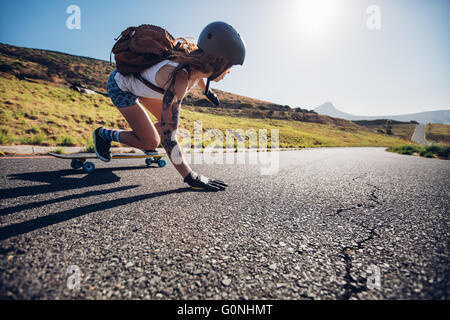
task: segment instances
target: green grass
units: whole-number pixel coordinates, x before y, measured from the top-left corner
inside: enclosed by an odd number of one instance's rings
[[[55,149],[51,152],[58,154],[64,154],[65,152],[63,148],[58,148],[56,149]]]
[[[398,145],[400,146],[396,146],[388,148],[387,151],[393,152],[406,155],[412,155],[416,153],[418,154],[424,150],[424,147],[421,145]]]
[[[6,134],[2,132],[0,132],[0,145],[5,145],[9,143],[10,142],[9,140],[9,136]]]
[[[407,145],[401,145],[388,148],[387,151],[393,152],[406,155],[419,155],[423,157],[430,158],[439,157],[445,159],[449,159],[450,150],[450,146],[445,146],[437,144],[434,144],[430,146],[416,145],[409,144]]]
[[[193,135],[193,120],[201,121],[204,130],[216,128],[223,132],[228,129],[241,129],[245,131],[249,129],[264,129],[268,130],[268,137],[270,142],[270,129],[279,129],[279,139],[280,147],[285,148],[293,147],[297,148],[314,147],[361,146],[391,146],[406,142],[399,138],[377,134],[367,129],[355,126],[351,128],[331,125],[288,120],[246,118],[215,115],[204,113],[194,112],[190,107],[186,107],[181,114],[182,118],[181,127],[186,129]]]
[[[84,147],[85,147],[83,151],[84,152],[93,153],[95,152],[94,147],[93,140],[91,136],[86,142]]]
[[[448,158],[450,153],[450,146],[445,146],[437,144],[434,144],[430,146],[427,146],[423,152],[419,155],[423,156],[429,153],[436,155],[439,157],[446,158]]]
[[[65,136],[65,138],[64,136],[59,144],[63,146],[76,146],[76,143],[75,138],[74,138],[71,136]]]
[[[92,151],[92,131],[99,126],[122,129],[129,129],[128,125],[118,110],[112,104],[109,98],[99,95],[92,95],[82,94],[65,87],[57,87],[50,85],[4,78],[0,77],[0,144],[28,144],[52,146],[83,146]],[[198,106],[183,106],[180,116],[180,127],[186,129],[193,136],[193,121],[201,121],[204,131],[214,128],[220,130],[224,136],[227,129],[235,130],[262,129],[268,130],[268,140],[270,145],[270,129],[279,129],[279,146],[283,148],[354,146],[394,146],[407,142],[397,137],[378,134],[370,130],[348,122],[340,122],[336,124],[325,124],[290,120],[250,118],[244,116],[218,115],[205,112],[198,112]],[[117,146],[117,142],[112,145]]]
[[[105,125],[118,128],[124,128],[125,122],[117,109],[113,107],[109,99],[100,95],[91,95],[81,94],[65,87],[58,87],[37,83],[33,83],[25,81],[11,80],[0,77],[0,144],[29,144],[53,146],[57,145],[72,146],[81,146],[86,144],[94,129],[99,126]]]

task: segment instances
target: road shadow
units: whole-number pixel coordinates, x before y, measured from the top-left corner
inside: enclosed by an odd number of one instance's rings
[[[24,204],[13,207],[9,207],[0,209],[0,216],[4,216],[18,212],[30,209],[36,209],[36,208],[51,204],[80,199],[89,197],[96,196],[104,195],[108,193],[120,192],[132,189],[141,186],[139,185],[132,185],[130,186],[126,186],[108,189],[106,190],[102,190],[88,191],[83,193],[70,195],[52,199]]]
[[[68,170],[36,172],[31,172],[7,175],[7,177],[12,180],[17,180],[47,183],[42,185],[19,187],[4,189],[0,189],[0,199],[16,198],[23,196],[29,196],[83,188],[104,185],[120,181],[120,178],[113,172],[129,170],[148,170],[152,167],[135,166],[133,167],[106,168],[96,169],[94,173],[88,174],[82,171]]]
[[[55,213],[50,215],[3,227],[0,228],[0,240],[3,240],[56,224],[95,212],[101,211],[125,205],[139,201],[146,200],[171,194],[187,192],[192,192],[192,189],[186,187],[172,190],[123,198],[116,199],[87,205]]]

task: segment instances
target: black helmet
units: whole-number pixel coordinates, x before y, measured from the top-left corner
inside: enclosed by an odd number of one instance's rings
[[[230,25],[224,22],[219,21],[208,24],[202,31],[197,42],[198,47],[208,54],[215,57],[223,57],[227,59],[229,64],[226,68],[236,65],[243,65],[245,59],[246,47],[244,41],[236,30]],[[213,75],[209,77],[206,85],[205,94],[207,94],[209,87],[211,81],[218,77],[223,70],[217,70]]]
[[[198,47],[206,53],[216,57],[224,57],[230,62],[230,66],[237,65],[242,65],[245,59],[246,48],[243,40],[237,31],[230,25],[224,22],[217,21],[209,24],[202,30],[198,40]]]

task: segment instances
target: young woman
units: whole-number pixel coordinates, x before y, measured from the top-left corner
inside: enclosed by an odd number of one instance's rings
[[[93,134],[95,152],[102,161],[111,161],[110,148],[111,140],[143,150],[148,154],[157,154],[154,150],[161,143],[174,166],[187,183],[194,189],[216,191],[225,189],[228,185],[221,181],[207,178],[193,171],[184,159],[176,135],[179,123],[179,115],[182,99],[191,88],[198,84],[211,100],[218,100],[209,88],[210,81],[218,82],[228,74],[233,65],[242,65],[245,58],[245,44],[235,29],[231,26],[223,22],[213,22],[204,28],[199,37],[197,46],[183,38],[177,39],[183,42],[183,51],[175,51],[168,58],[140,73],[141,79],[133,75],[125,76],[114,70],[109,77],[107,85],[109,95],[132,129],[131,131],[97,128]],[[164,94],[156,91],[144,84],[145,80],[151,84],[164,90]],[[159,120],[154,125],[144,108],[153,114]],[[202,80],[207,78],[207,84]]]

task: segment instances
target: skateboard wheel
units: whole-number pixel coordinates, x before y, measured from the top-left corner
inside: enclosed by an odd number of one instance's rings
[[[145,162],[147,166],[151,166],[151,165],[154,161],[153,162],[153,158],[147,158],[146,157]]]
[[[94,171],[95,170],[95,166],[94,163],[90,162],[86,162],[83,166],[83,170],[87,173],[90,173]]]
[[[73,159],[71,162],[71,167],[76,170],[77,169],[81,168],[83,166],[83,162],[81,160],[77,159]]]
[[[166,165],[166,161],[162,159],[161,158],[158,162],[159,167],[164,167]]]

